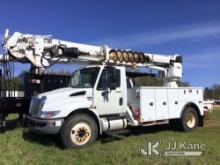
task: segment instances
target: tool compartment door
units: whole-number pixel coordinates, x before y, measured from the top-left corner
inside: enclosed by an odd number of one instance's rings
[[[155,88],[140,88],[140,104],[141,118],[141,122],[143,122],[154,121],[155,119]]]
[[[167,94],[168,90],[167,88],[157,88],[155,89],[156,97],[156,120],[161,120],[168,119],[168,92]]]

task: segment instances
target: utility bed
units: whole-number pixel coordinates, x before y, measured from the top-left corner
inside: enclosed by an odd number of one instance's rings
[[[159,121],[164,122],[166,122],[166,120],[171,119],[180,118],[181,114],[187,104],[194,104],[200,112],[200,115],[203,115],[203,88],[187,87],[179,87],[175,88],[167,87],[148,87],[142,86],[140,87],[136,87],[129,89],[128,90],[128,105],[137,116],[137,110],[141,111],[139,113],[139,122],[143,123]]]

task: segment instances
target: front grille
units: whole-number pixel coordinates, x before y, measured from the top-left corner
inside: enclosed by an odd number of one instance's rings
[[[29,113],[33,116],[37,116],[39,112],[40,108],[40,99],[34,98],[32,98],[30,106]]]

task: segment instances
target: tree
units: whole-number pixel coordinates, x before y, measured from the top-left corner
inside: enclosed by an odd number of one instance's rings
[[[135,85],[140,86],[163,86],[163,84],[164,82],[162,77],[153,77],[147,76],[145,77],[140,77],[134,78],[135,84]],[[178,86],[184,87],[191,86],[189,82],[179,81],[181,80],[177,81]]]
[[[215,84],[210,88],[206,87],[204,91],[204,98],[207,99],[220,99],[220,84]]]
[[[220,99],[220,85],[216,84],[215,83],[212,87],[212,95],[213,99]]]
[[[178,86],[183,87],[188,87],[192,85],[188,82],[183,81],[179,80],[180,81],[177,81]]]
[[[15,76],[15,77],[9,80],[6,80],[1,77],[0,79],[1,83],[1,89],[4,90],[12,90],[10,91],[15,90],[22,90],[22,85],[23,87],[21,80],[18,76]]]
[[[204,98],[205,100],[213,98],[212,97],[212,90],[207,87],[204,89]]]

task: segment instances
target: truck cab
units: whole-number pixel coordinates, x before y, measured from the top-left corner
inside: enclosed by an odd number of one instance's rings
[[[39,94],[37,97],[33,97],[30,105],[29,114],[27,117],[29,125],[32,131],[40,133],[46,133],[55,134],[60,133],[62,127],[66,120],[70,118],[76,114],[86,114],[92,116],[95,121],[97,125],[97,131],[101,133],[105,129],[107,130],[108,126],[103,125],[104,121],[102,123],[101,117],[106,117],[110,116],[120,120],[123,124],[127,108],[127,89],[126,81],[125,68],[121,66],[101,65],[91,65],[93,66],[88,66],[75,71],[71,79],[68,87],[62,88]],[[119,125],[119,127],[123,127],[123,125]],[[124,128],[126,125],[126,121],[124,125]]]

